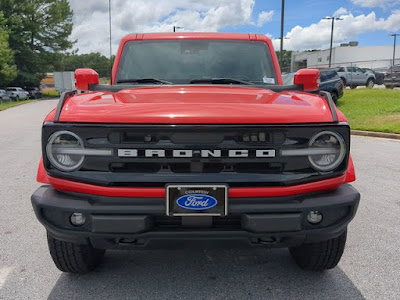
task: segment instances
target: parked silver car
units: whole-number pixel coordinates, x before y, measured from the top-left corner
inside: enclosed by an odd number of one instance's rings
[[[6,92],[10,99],[19,101],[20,100],[25,100],[29,99],[29,93],[23,89],[19,87],[8,87],[7,89],[6,87]]]
[[[10,100],[10,99],[5,90],[1,89],[0,90],[0,103],[4,102],[2,101]]]
[[[342,80],[344,85],[346,86],[350,86],[351,88],[355,88],[358,86],[365,86],[371,88],[373,87],[376,82],[375,74],[374,73],[370,71],[366,71],[358,67],[337,67],[336,70]]]

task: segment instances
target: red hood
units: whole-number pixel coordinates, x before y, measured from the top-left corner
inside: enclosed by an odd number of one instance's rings
[[[326,101],[314,95],[300,92],[287,92],[277,93],[270,90],[249,87],[225,86],[208,86],[173,86],[147,87],[123,90],[114,94],[109,92],[95,92],[78,95],[67,100],[60,116],[60,122],[106,123],[177,124],[263,124],[286,123],[309,123],[332,122],[332,116]]]

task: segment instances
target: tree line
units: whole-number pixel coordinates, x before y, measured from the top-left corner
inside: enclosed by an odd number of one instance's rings
[[[14,85],[19,86],[37,86],[46,72],[59,71],[72,71],[80,67],[89,67],[97,70],[100,76],[105,77],[110,73],[110,60],[99,53],[77,54],[77,50],[70,51],[76,41],[70,40],[73,13],[68,0],[0,0],[0,86]]]

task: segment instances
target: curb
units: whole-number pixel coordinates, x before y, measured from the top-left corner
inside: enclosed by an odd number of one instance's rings
[[[400,140],[400,134],[389,133],[379,132],[364,131],[358,130],[351,130],[351,134],[354,135],[362,136],[375,137],[384,138],[395,139]]]

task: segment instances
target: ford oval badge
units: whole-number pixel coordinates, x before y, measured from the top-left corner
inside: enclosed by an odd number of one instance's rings
[[[179,197],[176,201],[176,203],[181,207],[190,210],[204,210],[209,209],[217,205],[218,201],[213,197],[208,195],[202,194],[190,194]]]

